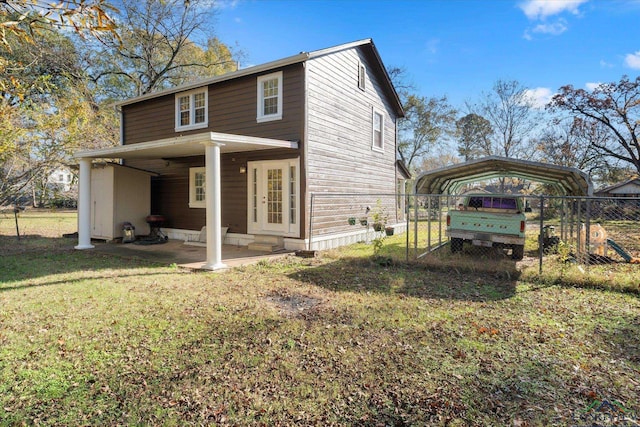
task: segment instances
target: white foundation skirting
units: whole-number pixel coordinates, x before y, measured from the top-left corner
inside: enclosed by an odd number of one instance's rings
[[[311,250],[324,250],[337,248],[343,246],[365,241],[370,241],[376,238],[379,233],[370,228],[360,228],[359,230],[343,233],[326,235],[313,237]],[[200,240],[201,231],[167,228],[162,228],[162,230],[170,239],[181,240],[185,241],[185,244],[205,247],[206,243]],[[247,246],[255,241],[255,236],[250,234],[230,233],[224,233],[223,244],[238,246]],[[284,237],[284,243],[285,249],[294,251],[299,250],[306,250],[308,245],[309,241],[305,239],[288,238]],[[406,223],[393,225],[395,234],[401,234],[406,232]]]
[[[369,242],[378,237],[380,232],[374,231],[370,226],[368,230],[365,227],[359,226],[361,228],[349,232],[319,236],[314,236],[312,239],[311,250],[323,250],[334,249],[343,246],[354,244],[360,242]],[[399,224],[391,225],[394,229],[394,234],[403,234],[406,230],[406,223],[401,223]]]

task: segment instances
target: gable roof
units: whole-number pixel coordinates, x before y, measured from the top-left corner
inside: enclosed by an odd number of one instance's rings
[[[290,65],[304,62],[311,59],[348,49],[359,47],[374,58],[373,65],[374,63],[376,73],[382,77],[382,89],[392,104],[396,113],[400,117],[404,117],[404,112],[398,95],[385,68],[378,51],[374,44],[372,38],[360,40],[310,52],[304,52],[277,60],[228,73],[193,82],[156,92],[150,93],[136,97],[130,98],[114,104],[119,107],[163,96],[234,79],[250,75],[266,72],[284,67]]]
[[[552,185],[558,189],[561,194],[579,196],[593,196],[593,187],[589,176],[578,169],[550,164],[496,156],[486,157],[433,170],[422,174],[416,179],[415,192],[422,194],[456,194],[464,184],[477,181],[501,177],[515,177]]]
[[[598,194],[602,194],[609,193],[615,190],[625,186],[627,185],[636,186],[640,187],[640,177],[635,177],[637,178],[632,178],[600,189],[595,193]]]

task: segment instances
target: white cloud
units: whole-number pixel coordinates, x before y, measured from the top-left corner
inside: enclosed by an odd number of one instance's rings
[[[545,19],[546,17],[556,15],[565,12],[569,12],[573,14],[579,14],[579,6],[589,0],[525,0],[518,5],[529,19]]]
[[[606,62],[607,61],[601,60],[600,61],[600,66],[603,68],[614,68],[614,64]]]
[[[633,69],[640,69],[640,51],[631,54],[627,54],[625,57],[625,65]]]
[[[551,90],[552,89],[541,87],[538,88],[528,89],[525,92],[526,96],[532,103],[535,108],[543,108],[550,102],[553,95],[554,95]]]
[[[557,35],[561,34],[567,30],[567,26],[565,25],[566,21],[561,19],[553,23],[537,24],[532,30],[533,32],[538,33],[546,34]]]
[[[238,5],[240,1],[241,0],[214,0],[216,1],[212,2],[218,9],[235,9]]]
[[[601,82],[589,82],[585,84],[585,87],[588,89],[586,90],[592,91],[599,87],[601,84]]]

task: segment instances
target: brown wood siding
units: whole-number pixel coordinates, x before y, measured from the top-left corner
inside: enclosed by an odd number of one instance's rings
[[[246,153],[224,153],[221,158],[222,224],[234,233],[247,233],[247,174],[240,174],[238,169],[249,161],[284,159],[301,157],[303,152],[304,118],[304,68],[301,63],[283,68],[283,119],[257,124],[257,77],[278,70],[210,85],[208,89],[209,128],[180,133],[175,133],[175,94],[168,95],[134,104],[123,106],[124,144],[131,144],[209,131],[269,138],[298,141],[300,148],[296,150],[264,150]],[[204,167],[204,156],[164,160],[129,160],[127,165],[159,173],[159,177],[152,179],[152,212],[168,216],[167,227],[194,230],[198,230],[205,225],[205,209],[188,207],[189,188],[189,167]],[[305,196],[304,187],[305,181],[302,177],[301,188],[301,197]],[[301,229],[305,217],[303,209],[301,220]],[[304,169],[300,174],[304,178]]]
[[[152,179],[151,212],[157,214],[161,214],[167,217],[166,227],[191,230],[200,230],[206,223],[206,210],[202,208],[189,208],[189,167],[203,167],[205,163],[204,156],[197,156],[162,160],[140,160],[127,162],[128,165],[158,173],[161,175]],[[261,151],[222,154],[221,161],[222,225],[229,228],[228,232],[245,234],[247,231],[247,173],[240,173],[240,166],[247,166],[247,162],[252,161],[297,158],[298,152],[291,150],[265,150]]]
[[[304,69],[302,64],[294,64],[283,69],[283,119],[257,124],[257,77],[268,73],[249,76],[210,85],[208,89],[208,128],[182,132],[175,132],[175,94],[167,95],[133,104],[123,106],[124,144],[131,144],[205,132],[209,131],[286,140],[302,140],[304,121]]]
[[[396,116],[394,110],[381,90],[381,82],[366,57],[357,47],[308,61],[308,108],[307,175],[309,192],[364,193],[394,194],[396,190],[395,170],[396,150]],[[372,112],[374,107],[384,115],[384,153],[372,150]],[[366,90],[362,91],[358,86],[358,60],[367,68]]]

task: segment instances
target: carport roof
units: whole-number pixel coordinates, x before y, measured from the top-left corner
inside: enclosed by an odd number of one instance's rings
[[[457,194],[463,185],[477,181],[503,177],[510,177],[519,178],[551,185],[557,188],[560,194],[578,196],[591,196],[593,192],[593,186],[588,175],[578,169],[550,164],[495,156],[491,156],[433,170],[423,173],[416,179],[415,192],[422,194]]]

